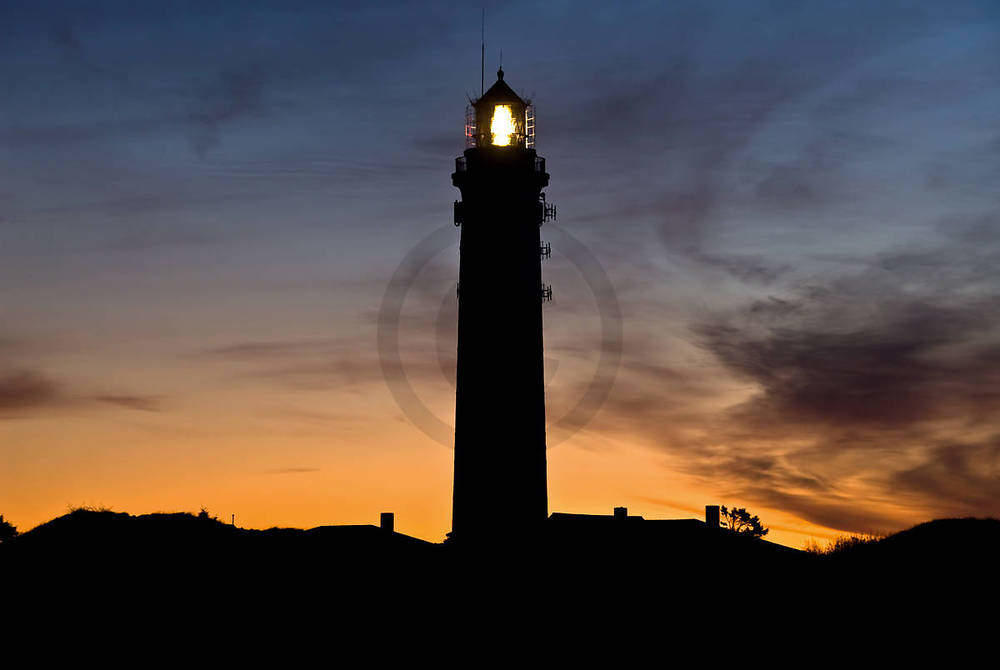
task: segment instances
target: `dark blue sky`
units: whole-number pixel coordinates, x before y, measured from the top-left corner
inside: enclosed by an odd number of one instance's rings
[[[502,49],[507,82],[537,103],[539,153],[547,157],[560,226],[588,246],[609,273],[624,314],[625,350],[613,394],[591,425],[556,449],[570,472],[595,450],[628,465],[613,476],[629,485],[556,486],[554,504],[601,507],[627,501],[667,515],[718,499],[766,510],[791,529],[885,530],[932,516],[999,513],[1000,259],[997,182],[1000,177],[1000,9],[996,2],[511,2],[487,5],[487,87]],[[352,481],[379,477],[371,452],[408,443],[417,463],[430,441],[402,420],[382,382],[375,344],[375,314],[389,278],[408,250],[451,218],[453,158],[462,151],[465,98],[479,91],[479,7],[463,3],[211,2],[7,2],[0,11],[0,442],[19,493],[0,504],[36,521],[80,498],[141,506],[197,494],[220,505],[251,507],[249,472],[320,478],[273,489],[271,521],[306,522],[300,490],[332,485],[323,473],[344,470]],[[598,312],[571,262],[557,249],[545,272],[558,298],[546,310],[550,413],[570,408],[595,364]],[[448,352],[455,250],[441,254],[411,295],[406,346],[412,381],[444,421],[450,421],[452,394],[437,353]],[[410,491],[398,504],[416,506],[429,495],[421,531],[444,528],[447,492]],[[190,485],[181,491],[152,475],[166,463],[182,464]],[[354,508],[342,500],[325,507],[327,518]],[[76,445],[64,437],[75,430],[92,437]],[[123,489],[119,477],[146,483]]]

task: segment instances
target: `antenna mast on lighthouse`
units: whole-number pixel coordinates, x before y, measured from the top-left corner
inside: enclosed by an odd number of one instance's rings
[[[482,97],[484,90],[484,80],[485,58],[485,7],[482,10],[481,37],[481,90],[480,97]]]

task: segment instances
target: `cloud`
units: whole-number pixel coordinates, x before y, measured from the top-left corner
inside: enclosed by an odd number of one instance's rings
[[[39,372],[32,370],[18,370],[0,374],[0,414],[11,414],[29,410],[51,407],[62,403],[64,399],[62,388],[56,382]]]
[[[928,451],[924,460],[916,466],[895,472],[891,478],[891,487],[902,494],[914,494],[930,501],[935,508],[956,516],[972,515],[976,516],[997,515],[1000,507],[997,502],[1000,498],[1000,435],[995,435],[976,443],[936,445]]]
[[[85,388],[81,389],[38,368],[0,362],[0,418],[17,418],[47,412],[60,412],[93,408],[99,405],[115,405],[127,409],[143,411],[159,411],[161,398],[156,396],[121,393],[96,393]],[[37,342],[19,338],[0,338],[0,357],[11,358],[15,355],[22,356],[27,352],[37,353],[46,349]]]
[[[223,125],[260,112],[262,108],[263,72],[259,66],[246,66],[238,68],[226,69],[218,74],[213,83],[202,87],[188,115],[189,125],[189,138],[193,148],[199,157],[204,158],[209,150],[219,145]]]
[[[72,24],[66,21],[61,21],[54,24],[50,27],[50,37],[52,41],[56,46],[64,51],[67,57],[75,59],[80,58],[82,51],[82,46],[80,41]]]
[[[161,398],[154,396],[110,394],[108,395],[99,395],[95,396],[95,400],[104,403],[118,406],[123,408],[148,412],[153,412],[160,411]]]
[[[698,340],[732,376],[753,383],[754,393],[721,415],[714,438],[686,448],[699,449],[690,462],[691,469],[706,476],[724,477],[742,494],[792,510],[819,524],[852,530],[873,529],[892,520],[890,513],[877,512],[876,500],[904,492],[911,508],[953,514],[1000,514],[997,491],[1000,468],[996,438],[1000,425],[994,411],[1000,402],[1000,298],[974,290],[986,268],[973,261],[956,271],[955,256],[969,256],[961,243],[926,254],[901,253],[878,257],[868,271],[831,280],[827,285],[803,287],[795,297],[754,302],[736,314],[694,325]],[[848,489],[853,490],[854,508],[848,509]]]
[[[824,496],[792,494],[781,490],[767,487],[747,487],[741,494],[777,509],[789,511],[806,520],[819,526],[859,533],[873,533],[877,534],[894,531],[907,523],[900,515],[887,514],[877,508],[860,504],[854,497],[830,495]]]
[[[631,437],[664,450],[671,468],[693,476],[722,497],[792,513],[802,519],[843,532],[888,531],[934,516],[1000,515],[1000,423],[995,410],[1000,403],[1000,252],[992,242],[998,227],[993,213],[952,214],[932,227],[934,234],[888,252],[850,255],[811,275],[792,270],[722,306],[680,315],[676,325],[687,328],[687,335],[647,336],[647,329],[673,318],[661,308],[657,320],[632,322],[615,389],[592,428],[597,433]],[[656,313],[656,299],[631,296],[627,307],[640,313]],[[704,357],[688,349],[694,344]]]
[[[202,356],[237,362],[255,362],[301,356],[323,355],[337,350],[337,341],[332,339],[296,339],[292,340],[244,341],[207,349],[198,354]]]
[[[242,341],[198,352],[199,357],[213,359],[231,366],[240,366],[239,376],[259,379],[300,390],[318,390],[353,387],[381,381],[381,370],[371,342],[354,339],[317,338],[262,341]],[[432,362],[427,362],[424,368],[433,369]]]
[[[966,347],[967,340],[1000,324],[996,315],[1000,302],[991,298],[958,307],[915,302],[892,306],[883,302],[867,320],[835,321],[846,296],[827,294],[817,296],[808,308],[815,323],[768,325],[759,336],[730,324],[706,323],[696,327],[703,342],[729,370],[758,384],[763,391],[742,410],[763,420],[780,417],[783,422],[800,422],[816,426],[863,425],[890,427],[932,420],[955,411],[957,403],[966,411],[979,411],[1000,398],[1000,345]]]

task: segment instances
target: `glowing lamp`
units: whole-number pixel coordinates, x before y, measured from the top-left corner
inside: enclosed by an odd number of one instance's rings
[[[516,128],[512,114],[510,105],[495,105],[490,127],[492,144],[496,146],[509,146],[516,132]]]
[[[478,100],[473,101],[466,123],[467,147],[533,148],[534,117],[530,103],[519,97],[503,79],[503,69],[497,72],[498,79]]]

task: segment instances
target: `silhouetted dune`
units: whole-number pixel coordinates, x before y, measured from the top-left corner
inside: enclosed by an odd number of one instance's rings
[[[242,529],[212,518],[183,513],[157,513],[134,516],[124,513],[80,509],[44,523],[14,539],[3,549],[16,556],[26,552],[44,552],[48,550],[76,550],[90,554],[128,547],[133,549],[154,551],[211,548],[237,548],[249,551],[264,550],[281,545],[288,549],[300,548],[313,549],[326,545],[348,552],[427,550],[435,546],[431,543],[369,525],[324,526],[307,530],[288,528],[273,528],[265,530]]]
[[[959,518],[934,520],[891,535],[875,542],[861,543],[830,554],[827,559],[830,564],[845,569],[864,568],[869,569],[886,568],[896,570],[912,569],[971,568],[995,564],[1000,557],[1000,519]]]
[[[211,518],[182,513],[133,515],[104,511],[78,510],[45,523],[0,546],[0,568],[51,587],[81,587],[116,596],[147,588],[162,595],[196,590],[203,594],[223,589],[254,589],[275,598],[279,589],[300,590],[304,588],[336,585],[341,591],[364,587],[357,577],[379,574],[385,584],[410,579],[430,562],[442,547],[373,526],[347,526],[321,527],[308,530],[274,528],[266,530],[240,529]]]
[[[881,540],[821,556],[711,528],[697,520],[665,521],[557,514],[551,516],[544,535],[475,545],[430,543],[373,525],[327,526],[308,529],[243,530],[211,518],[182,513],[133,515],[104,511],[78,510],[45,523],[0,546],[0,570],[18,576],[18,587],[81,591],[89,602],[156,602],[160,608],[211,599],[225,603],[252,602],[257,606],[298,607],[303,601],[349,604],[353,611],[371,610],[386,602],[418,598],[495,599],[499,608],[536,598],[558,601],[561,607],[606,608],[651,599],[705,606],[738,600],[750,592],[778,600],[797,597],[850,598],[871,589],[872,584],[910,586],[914,570],[922,573],[922,593],[928,593],[927,580],[950,580],[984,572],[998,559],[1000,521],[989,519],[951,519],[928,522]]]

